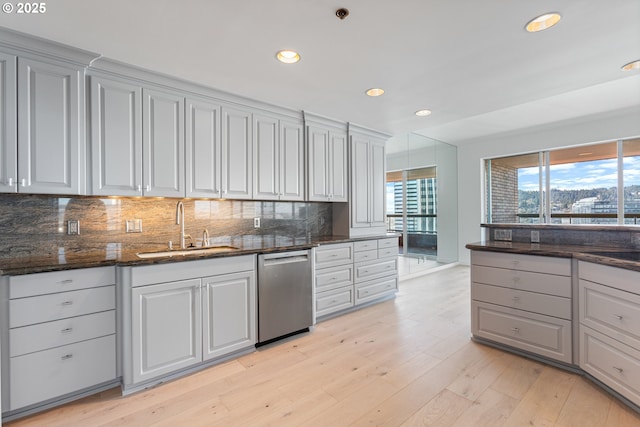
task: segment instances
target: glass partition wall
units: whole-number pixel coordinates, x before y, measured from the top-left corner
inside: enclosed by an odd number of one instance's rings
[[[410,134],[392,138],[387,144],[387,231],[398,233],[400,237],[400,275],[421,272],[448,263],[457,261],[457,153],[455,147],[417,134]]]

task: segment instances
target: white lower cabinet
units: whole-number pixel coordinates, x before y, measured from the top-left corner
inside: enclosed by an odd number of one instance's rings
[[[132,305],[132,350],[134,355],[133,362],[133,381],[136,383],[194,365],[202,361],[201,337],[201,300],[200,279],[188,280],[133,288],[131,293]]]
[[[471,328],[474,336],[510,346],[569,364],[573,363],[571,259],[503,253],[472,251],[471,260]]]
[[[27,414],[115,385],[117,381],[116,352],[116,296],[114,267],[93,268],[32,274],[8,277],[3,284],[3,310],[9,311],[2,318],[2,333],[6,338],[7,347],[3,347],[2,362],[5,378],[2,407],[8,417]]]
[[[397,292],[398,282],[397,257],[398,238],[389,238],[358,240],[352,243],[343,243],[323,245],[315,249],[316,318],[318,318],[349,309],[355,306],[383,299],[393,295]]]
[[[233,353],[254,348],[256,335],[256,302],[255,255],[242,256],[137,267],[125,267],[121,269],[123,288],[123,388],[125,392],[134,391],[162,381],[167,377]]]
[[[256,308],[255,275],[253,271],[244,272],[214,276],[203,279],[202,283],[203,295],[203,342],[204,360],[214,359],[229,353],[253,346],[255,342]]]
[[[579,287],[580,339],[581,344],[580,359],[580,367],[585,371],[634,403],[640,406],[640,287],[640,272],[580,261],[578,265]]]

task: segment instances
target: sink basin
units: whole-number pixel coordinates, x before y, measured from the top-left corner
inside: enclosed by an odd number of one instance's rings
[[[135,254],[140,258],[146,259],[147,258],[155,258],[170,257],[192,255],[202,255],[214,253],[226,252],[231,251],[238,250],[239,248],[231,246],[209,246],[211,247],[196,248],[177,250],[159,251],[153,252],[142,252]]]

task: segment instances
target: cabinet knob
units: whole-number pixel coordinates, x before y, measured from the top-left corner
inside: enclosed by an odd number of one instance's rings
[[[68,328],[62,329],[60,332],[63,334],[67,334],[72,332],[73,330],[73,328],[69,327]]]
[[[20,186],[25,187],[27,186],[26,181],[27,180],[23,178],[22,180],[21,178]]]
[[[623,320],[624,317],[620,315],[614,314],[613,316],[617,318],[619,320]]]
[[[150,185],[146,185],[145,190],[145,192],[150,192]]]
[[[65,301],[60,304],[63,306],[69,306],[73,305],[73,301],[69,300],[70,301]]]
[[[73,358],[73,354],[66,354],[61,357],[61,360],[68,360],[72,358]]]
[[[59,282],[59,283],[63,285],[69,284],[73,283],[73,279],[66,279]]]
[[[618,372],[620,374],[622,374],[624,370],[621,368],[615,366],[611,367]]]
[[[13,184],[13,179],[11,176],[9,179],[8,177],[7,185],[11,187],[15,184]]]
[[[521,297],[515,296],[513,298],[514,303],[515,302],[519,302],[520,298]]]
[[[142,187],[143,186],[139,185],[137,187],[137,192],[141,192],[142,191]]]
[[[513,333],[517,334],[519,333],[519,328],[515,327],[514,327],[510,329],[513,331],[511,332],[515,332]]]

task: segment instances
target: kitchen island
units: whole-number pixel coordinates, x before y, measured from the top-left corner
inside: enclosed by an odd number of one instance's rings
[[[638,411],[640,406],[640,250],[634,247],[598,246],[529,243],[493,240],[465,245],[471,252],[471,326],[474,340],[569,370],[583,374]]]

